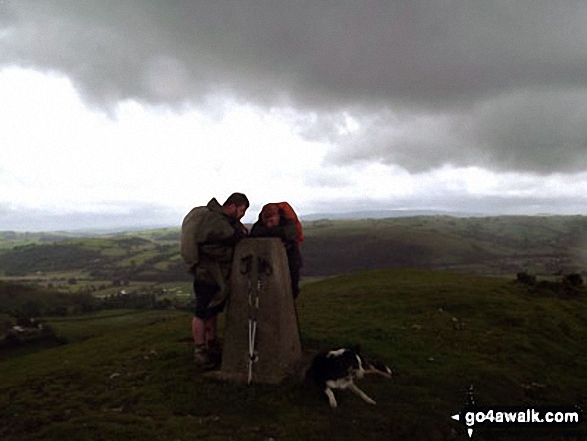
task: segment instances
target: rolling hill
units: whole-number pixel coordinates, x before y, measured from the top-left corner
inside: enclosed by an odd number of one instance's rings
[[[527,406],[584,404],[587,398],[587,360],[583,346],[587,338],[587,298],[584,291],[572,297],[535,289],[503,279],[432,271],[398,269],[343,275],[305,285],[297,304],[304,348],[309,354],[360,342],[366,355],[394,366],[394,379],[369,377],[361,381],[361,387],[378,402],[371,407],[350,393],[338,392],[339,409],[331,410],[324,395],[309,384],[290,381],[278,386],[254,385],[250,387],[218,381],[196,373],[192,363],[188,313],[179,311],[113,311],[81,316],[49,319],[48,323],[67,344],[0,361],[0,438],[7,441],[34,440],[138,439],[153,440],[202,439],[219,440],[390,440],[451,440],[468,439],[464,427],[449,417],[462,410],[471,384],[478,404]],[[514,429],[507,436],[495,431],[475,430],[479,439],[526,439],[526,435],[550,440],[581,439],[587,435],[584,424],[571,434],[555,427]]]
[[[500,275],[511,275],[521,271],[547,275],[558,273],[583,272],[587,262],[587,216],[547,216],[543,217],[517,216],[459,218],[444,216],[421,216],[400,218],[348,220],[319,220],[304,223],[305,242],[301,245],[304,261],[303,276],[319,277],[364,270],[405,267],[451,270],[468,273]],[[162,229],[91,237],[75,237],[38,234],[20,238],[0,233],[0,277],[20,276],[69,271],[80,271],[79,278],[102,280],[168,281],[189,279],[178,252],[179,229]]]

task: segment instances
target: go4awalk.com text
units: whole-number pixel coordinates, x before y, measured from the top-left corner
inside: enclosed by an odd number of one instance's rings
[[[583,422],[583,411],[578,407],[567,407],[561,406],[522,408],[524,407],[504,406],[483,407],[471,406],[466,406],[461,412],[451,417],[465,426],[469,437],[473,436],[474,430],[484,428],[489,430],[494,429],[513,431],[540,430],[550,430],[555,431],[577,429]]]

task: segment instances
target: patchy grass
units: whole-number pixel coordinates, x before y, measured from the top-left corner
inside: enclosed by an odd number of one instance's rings
[[[148,326],[153,323],[184,314],[173,311],[160,311],[124,310],[103,310],[95,313],[78,316],[50,319],[50,323],[57,335],[71,342],[85,340],[89,338],[103,335],[114,330],[119,333],[125,333],[138,327]]]
[[[437,272],[400,270],[369,272],[332,278],[304,285],[298,305],[304,347],[311,352],[360,342],[366,354],[396,366],[397,375],[394,379],[366,378],[360,386],[379,403],[370,407],[349,392],[337,392],[340,408],[331,411],[323,394],[307,385],[288,382],[279,386],[226,384],[197,374],[192,364],[189,314],[176,311],[106,311],[91,317],[50,320],[57,332],[73,343],[0,362],[0,438],[4,440],[39,439],[55,440],[126,439],[165,440],[190,439],[223,440],[322,440],[326,439],[405,440],[467,439],[464,428],[449,417],[462,409],[470,383],[474,385],[477,403],[500,405],[583,404],[587,396],[587,359],[584,348],[587,337],[587,296],[566,297],[530,293],[525,287],[501,279],[473,277]],[[560,434],[552,431],[544,433],[546,439],[560,439]]]
[[[136,266],[144,264],[148,260],[155,258],[159,256],[159,252],[152,250],[147,250],[136,254],[129,258],[122,260],[117,264],[124,267],[129,266]]]

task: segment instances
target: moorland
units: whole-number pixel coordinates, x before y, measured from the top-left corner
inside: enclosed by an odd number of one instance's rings
[[[411,218],[312,221],[304,223],[304,283],[297,303],[303,347],[310,353],[360,342],[366,355],[394,366],[394,378],[366,378],[360,386],[379,403],[372,408],[350,393],[338,393],[340,408],[332,412],[323,393],[294,380],[278,386],[258,385],[251,387],[217,381],[197,374],[191,362],[190,319],[190,279],[178,254],[178,228],[100,235],[73,233],[0,233],[0,326],[7,337],[0,348],[0,438],[8,440],[35,439],[242,439],[247,440],[350,439],[373,440],[402,439],[424,440],[467,439],[465,428],[449,417],[462,409],[472,384],[479,403],[522,406],[559,405],[584,405],[587,398],[587,360],[584,349],[587,338],[587,293],[582,283],[587,255],[587,218],[579,216],[465,218],[423,216]],[[573,433],[549,428],[518,432],[476,431],[478,439],[524,439],[529,436],[551,439],[581,439],[587,435],[584,425]],[[34,328],[27,336],[15,334],[14,326]]]

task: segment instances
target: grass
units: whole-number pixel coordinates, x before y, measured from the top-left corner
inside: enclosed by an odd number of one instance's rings
[[[502,279],[459,276],[438,272],[383,271],[366,273],[361,276],[344,276],[314,284],[315,298],[310,300],[306,295],[300,303],[300,318],[307,323],[304,329],[320,331],[313,338],[326,341],[363,342],[364,349],[398,365],[407,372],[424,374],[445,369],[457,369],[467,374],[471,382],[483,382],[484,371],[479,371],[479,367],[503,374],[519,384],[547,381],[549,358],[542,358],[547,353],[563,365],[584,364],[587,359],[580,355],[587,322],[585,298],[560,298],[532,295],[525,289]],[[489,398],[515,403],[521,396],[511,390],[491,389]],[[329,310],[328,318],[312,312]],[[561,383],[551,388],[568,389],[568,384]]]
[[[323,394],[308,385],[289,381],[279,386],[255,385],[251,387],[215,380],[197,374],[192,364],[189,324],[191,315],[178,311],[109,311],[95,315],[49,321],[70,344],[0,361],[0,438],[4,440],[38,439],[43,440],[137,439],[154,440],[202,439],[211,440],[322,440],[326,439],[403,440],[467,439],[464,428],[449,417],[462,409],[470,383],[474,385],[477,402],[492,405],[584,404],[587,397],[587,358],[583,347],[587,341],[587,296],[561,297],[545,292],[532,294],[527,288],[503,279],[465,276],[441,272],[393,270],[334,277],[304,285],[297,304],[305,349],[310,352],[360,343],[366,354],[396,367],[397,376],[391,380],[371,377],[361,382],[361,388],[379,403],[370,407],[349,392],[337,392],[340,408],[331,411]],[[559,432],[545,432],[545,439],[560,439]],[[486,440],[482,431],[473,436]],[[522,439],[519,433],[506,439]]]
[[[144,311],[138,310],[105,310],[83,316],[68,317],[51,319],[50,323],[58,335],[62,336],[71,342],[81,341],[93,337],[98,337],[114,330],[124,333],[137,327],[141,327],[158,321],[177,316],[177,312]]]

